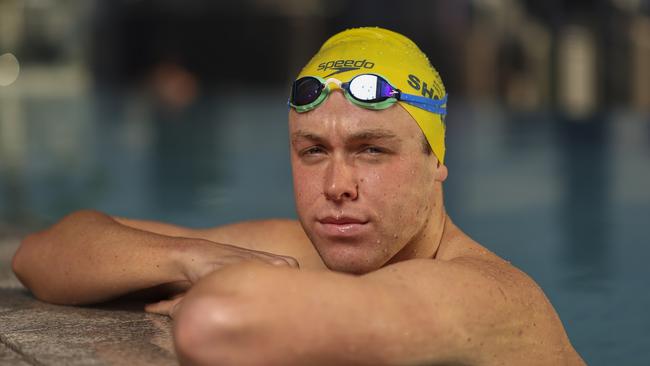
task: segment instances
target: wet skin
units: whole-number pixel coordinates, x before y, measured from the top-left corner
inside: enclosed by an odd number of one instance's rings
[[[209,229],[193,229],[155,222],[117,218],[93,211],[82,211],[69,215],[54,226],[25,238],[12,263],[15,274],[39,299],[60,304],[84,304],[100,302],[146,288],[178,288],[179,296],[148,305],[146,311],[173,316],[175,349],[182,364],[326,365],[351,364],[584,365],[579,355],[575,352],[553,307],[532,279],[464,234],[444,212],[442,190],[448,169],[431,154],[424,153],[420,128],[398,104],[380,112],[363,109],[347,101],[337,90],[319,107],[305,114],[290,111],[289,126],[296,207],[300,221],[288,220],[247,221]]]
[[[434,154],[425,154],[422,145],[422,133],[409,114],[397,104],[385,110],[377,111],[360,108],[352,104],[338,90],[333,92],[321,106],[307,113],[291,112],[289,118],[292,169],[297,211],[304,230],[329,269],[353,273],[365,273],[378,269],[390,262],[416,258],[433,258],[438,247],[445,216],[442,204],[442,183],[447,177],[446,167],[438,162]]]

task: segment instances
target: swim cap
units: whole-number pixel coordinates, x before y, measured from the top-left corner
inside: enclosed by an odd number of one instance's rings
[[[302,70],[296,79],[306,76],[316,76],[324,78],[334,77],[345,82],[360,74],[373,73],[383,76],[395,87],[406,93],[437,99],[443,98],[446,93],[440,76],[430,63],[427,57],[413,41],[398,33],[378,27],[364,27],[346,30],[333,36],[326,41],[317,53]],[[439,161],[444,163],[445,149],[445,129],[444,116],[424,110],[400,101],[399,103],[411,116],[419,126]]]

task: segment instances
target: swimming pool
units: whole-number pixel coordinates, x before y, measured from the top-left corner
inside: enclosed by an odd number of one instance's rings
[[[446,205],[454,221],[474,238],[531,275],[541,285],[559,313],[576,348],[590,365],[650,365],[650,295],[648,290],[650,247],[650,126],[649,116],[624,110],[606,112],[584,121],[569,121],[553,111],[509,112],[494,104],[471,105],[456,101],[450,107],[447,162],[450,174],[445,187]],[[187,110],[173,112],[158,108],[140,98],[103,95],[69,98],[22,98],[14,121],[4,120],[2,134],[13,128],[13,142],[0,148],[0,223],[34,228],[54,222],[62,214],[88,206],[116,215],[162,220],[190,226],[209,226],[243,219],[282,216],[294,218],[286,122],[286,93],[282,90],[268,90],[251,96],[234,93],[207,96]]]

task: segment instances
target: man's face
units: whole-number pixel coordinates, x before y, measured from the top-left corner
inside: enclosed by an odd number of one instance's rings
[[[354,273],[365,273],[379,268],[395,257],[402,259],[418,257],[418,251],[424,252],[427,245],[433,246],[429,239],[432,215],[442,215],[440,183],[446,178],[446,169],[438,167],[435,155],[423,153],[422,132],[407,112],[397,104],[381,111],[367,110],[351,104],[339,90],[333,92],[323,104],[308,113],[290,112],[289,125],[294,186],[297,210],[302,226],[327,266],[333,270]]]

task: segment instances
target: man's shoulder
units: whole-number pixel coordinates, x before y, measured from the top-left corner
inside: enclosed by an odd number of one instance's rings
[[[580,358],[571,345],[558,315],[542,289],[534,279],[524,271],[467,236],[461,232],[454,250],[448,250],[445,260],[455,272],[465,275],[465,280],[479,282],[482,289],[476,293],[475,299],[485,311],[494,310],[493,326],[502,326],[507,334],[510,328],[522,345],[522,349],[529,349],[521,355],[512,355],[518,362],[541,363],[536,361],[547,360],[549,356],[543,350],[556,352],[558,363],[566,361],[570,364],[583,364]]]
[[[560,364],[572,360],[569,364],[582,364],[572,347],[556,312],[542,290],[530,276],[507,261],[479,246],[470,250],[459,251],[454,257],[409,260],[385,267],[373,276],[379,282],[397,285],[392,287],[412,289],[413,296],[424,299],[423,303],[438,304],[429,311],[435,311],[454,333],[467,335],[463,342],[471,340],[492,350],[496,354],[508,355],[513,364]],[[513,352],[506,344],[517,345],[517,352]],[[483,351],[477,349],[477,354],[485,355]],[[496,339],[504,342],[491,342]],[[545,362],[552,358],[553,362]],[[466,342],[463,347],[470,345]]]
[[[498,255],[457,229],[457,233],[451,236],[448,241],[442,244],[438,259],[445,262],[460,272],[470,277],[478,276],[484,280],[495,285],[503,293],[509,292],[515,298],[537,298],[544,303],[548,303],[542,290],[536,282],[526,273],[507,260]]]

